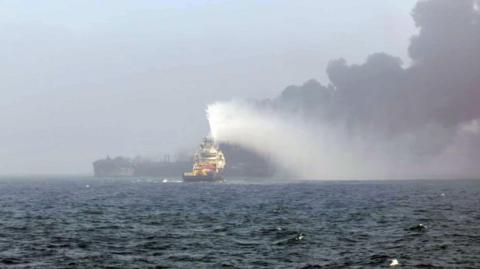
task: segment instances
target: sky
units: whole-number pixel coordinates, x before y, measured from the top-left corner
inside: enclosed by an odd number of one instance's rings
[[[417,30],[410,15],[416,1],[410,0],[321,1],[317,0],[234,1],[178,0],[150,1],[52,1],[0,1],[0,89],[1,93],[0,104],[0,174],[92,174],[91,162],[107,155],[142,156],[159,159],[164,155],[192,149],[209,131],[205,110],[210,103],[235,99],[266,98],[276,96],[287,86],[302,83],[312,78],[328,84],[325,69],[329,61],[342,57],[353,63],[363,62],[370,53],[383,52],[398,56],[408,65],[409,61],[407,50],[410,38]]]

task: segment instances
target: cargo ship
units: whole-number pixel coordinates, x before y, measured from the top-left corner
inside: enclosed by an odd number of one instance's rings
[[[184,172],[183,177],[184,182],[223,182],[224,180],[223,172],[225,165],[225,160],[224,155],[212,138],[207,137],[203,139],[203,140],[198,151],[194,155],[194,159],[193,168],[191,172]]]

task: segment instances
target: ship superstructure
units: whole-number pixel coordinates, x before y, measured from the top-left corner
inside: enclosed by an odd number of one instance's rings
[[[224,155],[212,138],[207,137],[203,139],[203,140],[199,148],[193,157],[194,161],[193,168],[191,172],[187,172],[183,174],[183,178],[185,182],[213,181],[223,181],[223,172],[225,165],[225,159]]]

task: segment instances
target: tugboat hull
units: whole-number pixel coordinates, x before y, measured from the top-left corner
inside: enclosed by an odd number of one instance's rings
[[[184,174],[183,177],[184,182],[223,182],[224,180],[223,176],[221,175],[216,174],[202,175],[192,175]]]

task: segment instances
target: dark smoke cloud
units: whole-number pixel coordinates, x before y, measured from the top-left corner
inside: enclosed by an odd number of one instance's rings
[[[332,60],[326,69],[331,84],[325,86],[314,80],[309,81],[302,85],[287,87],[273,103],[282,110],[299,112],[310,121],[343,126],[351,136],[359,136],[387,140],[403,137],[408,138],[405,150],[418,156],[436,156],[444,152],[456,141],[464,126],[470,124],[480,118],[480,14],[479,10],[480,0],[432,0],[418,2],[411,15],[419,29],[418,35],[412,37],[409,52],[412,62],[411,66],[405,67],[400,58],[383,53],[370,54],[365,63],[358,65],[349,65],[345,59]],[[474,129],[466,140],[470,141],[462,155],[472,158],[479,155],[480,147],[478,130]]]

